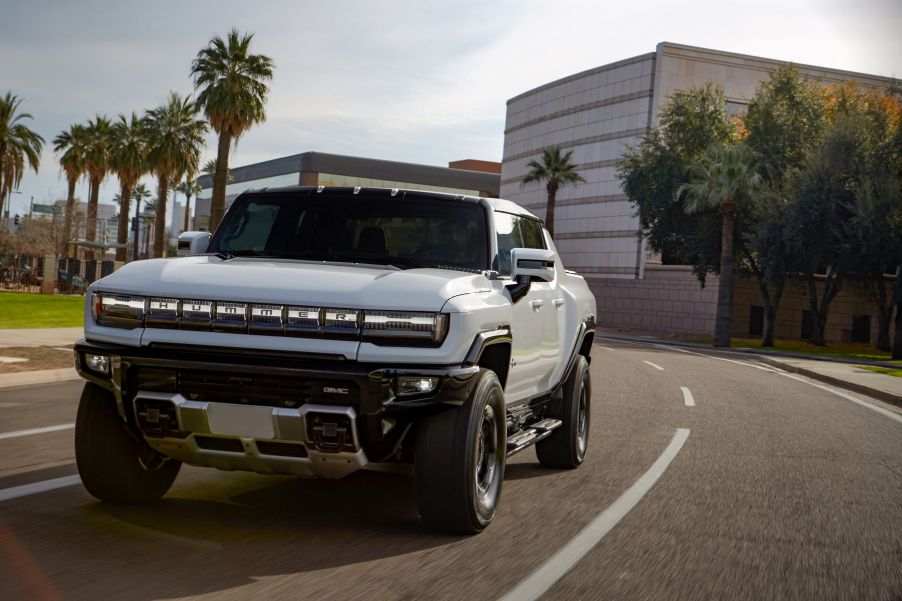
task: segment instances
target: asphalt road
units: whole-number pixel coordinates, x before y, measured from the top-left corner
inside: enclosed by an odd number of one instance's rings
[[[576,471],[540,469],[531,450],[520,454],[509,464],[498,518],[484,533],[469,538],[424,531],[418,521],[410,478],[364,471],[341,481],[309,481],[184,467],[169,495],[159,505],[122,507],[98,503],[77,484],[0,502],[0,599],[367,599],[496,599],[538,581],[547,599],[902,599],[902,411],[854,394],[864,405],[794,376],[763,368],[749,359],[729,361],[656,346],[603,342],[593,350],[592,428],[588,461]],[[75,474],[71,429],[81,385],[76,382],[0,392],[0,497],[11,488]],[[570,557],[563,577],[543,578],[553,558]],[[676,446],[678,450],[654,481],[647,474]],[[62,429],[4,438],[4,434],[52,426]],[[586,528],[599,535],[574,556],[570,551],[587,537]],[[683,430],[689,430],[683,446],[674,443]],[[651,483],[644,495],[635,493],[642,483]]]

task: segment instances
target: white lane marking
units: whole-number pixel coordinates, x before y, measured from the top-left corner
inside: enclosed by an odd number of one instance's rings
[[[666,345],[654,344],[652,346],[658,347],[685,353],[718,360],[753,368],[768,372],[774,373],[775,371],[773,368],[757,365],[750,363],[704,354]]]
[[[29,360],[26,358],[15,357],[9,356],[0,356],[0,364],[10,364],[26,362]]]
[[[73,423],[68,423],[66,424],[62,424],[37,428],[0,433],[0,440],[15,438],[58,431],[70,429],[74,428],[75,424]]]
[[[665,369],[656,364],[652,362],[645,360],[647,361],[643,361],[643,362],[652,367],[658,370],[663,371]]]
[[[812,386],[831,393],[842,398],[883,415],[902,424],[902,415],[889,410],[869,402],[859,399],[837,389],[810,381],[806,379],[796,375],[788,373],[782,373],[781,375]]]
[[[70,347],[53,347],[53,350],[57,350],[67,352],[72,352],[74,348]]]
[[[49,491],[78,484],[81,482],[79,475],[72,475],[59,478],[18,486],[0,490],[0,502]]]
[[[685,443],[689,435],[690,430],[679,428],[675,433],[669,444],[650,468],[628,489],[616,500],[589,523],[581,532],[518,585],[502,597],[499,601],[518,601],[538,599],[569,571],[611,531],[639,502],[648,492],[665,471]]]
[[[598,347],[604,350],[612,351],[615,349],[612,349],[612,348],[600,345],[597,345]]]
[[[695,407],[695,401],[693,396],[691,392],[688,387],[680,386],[684,399],[685,405],[691,407]]]

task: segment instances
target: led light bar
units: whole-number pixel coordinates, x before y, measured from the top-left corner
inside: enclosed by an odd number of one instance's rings
[[[113,294],[95,294],[93,298],[93,313],[96,322],[101,325],[131,329],[139,326],[144,322],[146,301],[144,297]]]
[[[94,293],[92,308],[95,320],[100,325],[125,328],[139,327],[186,329],[227,332],[362,340],[382,345],[412,345],[435,346],[441,343],[447,334],[449,323],[449,315],[424,312],[383,311],[365,311],[359,309],[247,303],[162,297],[146,297],[106,293]]]

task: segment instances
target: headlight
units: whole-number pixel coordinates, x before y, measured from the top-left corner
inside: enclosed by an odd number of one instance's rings
[[[401,345],[413,341],[419,341],[427,343],[438,344],[444,340],[448,329],[448,314],[440,314],[413,312],[366,311],[363,320],[363,339],[375,343],[390,343],[394,341]]]
[[[400,396],[419,394],[426,394],[435,391],[439,381],[439,377],[427,376],[400,376],[397,380],[397,394]]]
[[[139,327],[144,322],[146,301],[145,297],[115,294],[95,293],[93,297],[93,313],[95,321],[100,325],[127,328]]]

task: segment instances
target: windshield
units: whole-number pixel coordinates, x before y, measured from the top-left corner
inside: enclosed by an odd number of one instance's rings
[[[229,212],[213,239],[209,252],[228,256],[249,256],[389,265],[400,268],[429,267],[475,270],[485,269],[488,263],[487,236],[485,228],[485,213],[480,206],[459,201],[356,195],[350,198],[325,194],[321,196],[279,194],[242,197]]]

